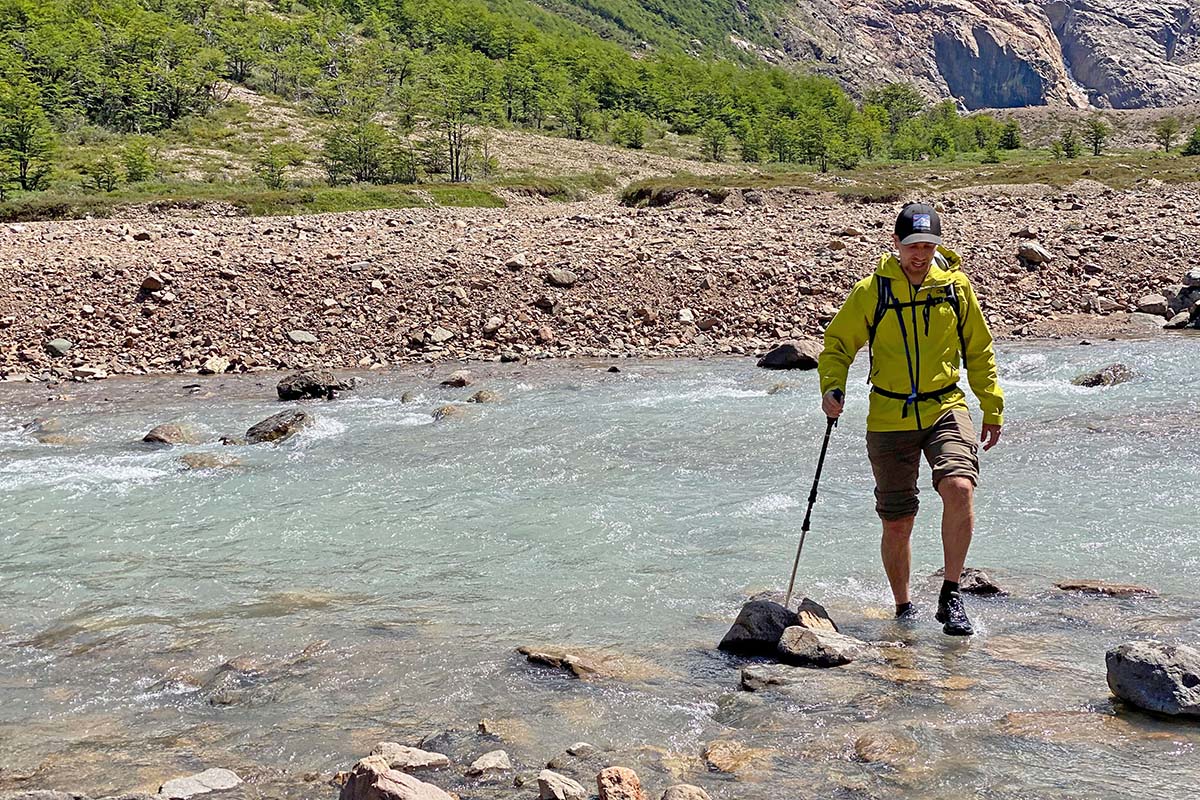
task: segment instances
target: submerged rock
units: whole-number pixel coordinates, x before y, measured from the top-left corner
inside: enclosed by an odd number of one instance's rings
[[[636,772],[627,768],[614,766],[602,770],[597,776],[598,800],[648,800],[647,795],[642,788]]]
[[[465,416],[465,412],[460,406],[452,404],[448,404],[435,409],[432,413],[434,420],[438,422],[453,419],[461,418]]]
[[[163,798],[182,800],[198,795],[232,788],[241,784],[242,781],[237,774],[227,769],[213,768],[188,777],[169,780],[160,786],[159,793]]]
[[[279,381],[276,388],[279,401],[289,401],[325,398],[332,399],[335,392],[354,389],[353,381],[339,381],[330,370],[302,370],[302,371],[286,376]]]
[[[668,788],[662,796],[661,800],[710,800],[709,796],[702,788],[688,784],[678,784]]]
[[[306,412],[300,409],[293,409],[276,414],[264,420],[247,430],[245,439],[248,444],[266,443],[284,441],[313,423],[314,418]]]
[[[758,367],[769,369],[799,369],[804,370],[815,369],[822,349],[821,343],[811,340],[803,340],[794,342],[785,342],[768,351],[757,363]]]
[[[548,769],[544,769],[538,774],[537,781],[539,792],[539,800],[586,800],[587,793],[583,786],[570,778]]]
[[[380,756],[369,756],[356,763],[346,777],[338,800],[454,800],[454,796],[431,784],[425,783],[406,773],[389,767],[386,759]]]
[[[220,469],[238,467],[243,463],[237,458],[224,456],[212,453],[186,453],[179,458],[185,468],[189,470]]]
[[[1111,583],[1099,580],[1079,580],[1055,583],[1056,587],[1064,591],[1078,592],[1086,594],[1116,597],[1149,596],[1157,596],[1157,592],[1152,589],[1136,585],[1128,584]]]
[[[856,758],[865,763],[880,763],[893,766],[906,762],[918,751],[918,743],[911,738],[891,731],[872,731],[855,738],[854,749]]]
[[[1123,644],[1106,652],[1107,682],[1114,695],[1123,700],[1143,709],[1174,716],[1200,717],[1200,650],[1184,645],[1174,645],[1148,641],[1136,641]]]
[[[480,404],[498,402],[500,398],[498,394],[491,390],[483,389],[473,394],[466,402]]]
[[[577,678],[584,680],[608,678],[630,681],[642,681],[664,677],[666,673],[663,669],[649,661],[624,654],[592,650],[585,648],[576,649],[550,645],[552,646],[521,646],[516,651],[525,656],[529,662],[566,672]]]
[[[439,768],[449,766],[450,760],[446,755],[386,741],[378,743],[369,755],[380,756],[387,760],[390,768],[405,771]]]
[[[850,663],[867,651],[871,646],[867,643],[847,635],[825,630],[816,630],[799,626],[791,626],[784,631],[778,643],[777,650],[779,659],[789,664],[822,668],[838,666]]]
[[[703,752],[704,759],[709,768],[721,772],[734,775],[742,775],[760,769],[768,764],[774,751],[762,748],[753,748],[736,741],[724,739],[711,742],[706,745]]]
[[[1109,386],[1119,384],[1133,380],[1136,376],[1134,370],[1124,364],[1116,363],[1095,371],[1079,375],[1072,380],[1072,384],[1085,387]]]

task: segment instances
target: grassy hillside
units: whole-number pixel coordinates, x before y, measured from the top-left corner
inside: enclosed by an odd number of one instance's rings
[[[1040,156],[1026,151],[1028,120],[959,115],[951,102],[932,106],[910,86],[890,83],[855,99],[829,79],[741,60],[723,50],[730,29],[750,36],[760,28],[768,2],[744,4],[674,0],[308,0],[6,0],[0,4],[0,219],[103,212],[118,204],[160,198],[165,204],[221,200],[249,213],[331,210],[375,204],[496,203],[511,190],[563,197],[655,174],[724,170],[725,163],[772,173],[853,173],[893,163],[990,163],[1014,159],[1076,158],[1093,123],[1113,127],[1097,117],[1053,123],[1054,141],[1040,140]],[[1173,143],[1178,152],[1191,132],[1181,128]],[[1112,149],[1111,131],[1102,135],[1099,149]],[[562,144],[543,148],[547,136]],[[585,148],[610,148],[601,156]]]

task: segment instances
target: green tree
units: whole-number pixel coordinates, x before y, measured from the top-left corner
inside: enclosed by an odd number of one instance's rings
[[[40,104],[38,89],[27,81],[19,82],[16,86],[0,79],[0,158],[10,163],[13,179],[20,189],[27,191],[43,189],[47,187],[54,142],[53,131]]]
[[[388,143],[387,131],[381,126],[373,122],[342,123],[331,129],[325,138],[321,158],[331,185],[353,182],[366,183],[378,182],[382,174],[385,149]]]
[[[1074,159],[1078,157],[1082,154],[1082,146],[1078,135],[1073,127],[1068,127],[1062,134],[1059,141],[1063,156],[1068,159]]]
[[[104,154],[85,168],[85,174],[91,179],[91,187],[98,191],[111,192],[119,186],[119,172],[117,159],[110,154]]]
[[[1004,124],[998,143],[999,148],[1010,151],[1022,148],[1022,135],[1019,123],[1015,120],[1011,120]]]
[[[897,132],[892,142],[892,152],[895,157],[904,160],[917,161],[930,152],[927,132],[920,120],[914,119],[904,123]]]
[[[645,143],[647,121],[644,115],[636,111],[629,111],[621,114],[617,119],[612,131],[613,141],[622,146],[633,149],[641,149]]]
[[[747,163],[761,163],[768,154],[768,144],[767,139],[763,132],[761,124],[744,120],[739,123],[735,136],[738,142],[740,159]]]
[[[304,154],[296,145],[288,144],[273,144],[261,150],[255,160],[253,170],[258,177],[271,189],[284,189],[287,183],[287,169],[301,165],[304,161]]]
[[[887,111],[889,120],[889,129],[892,134],[896,134],[905,122],[922,113],[928,105],[926,100],[913,85],[904,83],[889,83],[883,87],[866,93],[865,98],[867,104],[881,106]]]
[[[1172,116],[1168,116],[1154,123],[1153,129],[1156,140],[1163,148],[1165,152],[1169,153],[1174,142],[1181,130],[1181,123],[1178,117]]]
[[[493,94],[492,63],[480,53],[462,50],[434,56],[426,78],[424,107],[431,122],[445,146],[450,179],[455,182],[467,180],[472,150],[478,146],[472,134],[478,126],[495,119],[496,104]]]
[[[981,162],[985,164],[998,164],[1002,162],[998,143],[992,141],[987,147]]]
[[[122,152],[122,162],[125,172],[125,180],[129,183],[135,183],[147,180],[154,175],[154,162],[150,150],[150,141],[144,137],[135,137],[127,142]]]
[[[1200,126],[1198,126],[1192,133],[1182,152],[1183,156],[1200,156]]]
[[[1102,117],[1098,115],[1092,115],[1087,122],[1084,133],[1084,138],[1088,145],[1092,148],[1094,157],[1101,155],[1103,147],[1113,130],[1107,125]]]
[[[594,113],[599,107],[598,100],[594,94],[577,83],[571,85],[563,105],[563,117],[568,134],[572,139],[583,140],[591,137],[595,131],[595,122]]]
[[[862,153],[854,143],[846,141],[842,136],[836,134],[829,139],[827,150],[829,163],[837,169],[844,170],[851,170],[857,167],[861,160]]]
[[[709,119],[701,128],[699,132],[702,144],[702,151],[705,158],[711,161],[722,161],[727,150],[729,130],[725,123],[718,119]]]
[[[862,110],[852,115],[848,127],[850,140],[857,146],[867,159],[873,159],[884,151],[885,143],[885,134],[888,129],[889,119],[887,110],[883,106],[867,104],[863,106]]]

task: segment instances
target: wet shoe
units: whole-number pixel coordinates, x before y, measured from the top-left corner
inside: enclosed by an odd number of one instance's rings
[[[901,622],[914,622],[918,617],[919,613],[917,607],[911,603],[907,603],[903,609],[896,612],[895,619]]]
[[[935,617],[937,621],[943,623],[943,630],[945,634],[952,636],[970,636],[974,634],[974,629],[967,615],[961,596],[959,592],[951,592],[944,601],[940,601]]]

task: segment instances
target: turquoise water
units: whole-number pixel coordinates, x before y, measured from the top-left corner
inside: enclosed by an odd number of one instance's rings
[[[186,420],[214,438],[237,433],[286,406],[273,400],[275,376],[112,380],[62,388],[0,386],[0,783],[100,793],[155,788],[160,780],[210,765],[240,769],[287,796],[332,796],[334,790],[300,776],[344,769],[383,738],[412,743],[431,731],[462,729],[440,740],[458,761],[503,745],[520,765],[535,768],[581,738],[606,749],[608,760],[636,767],[657,794],[677,775],[723,798],[848,797],[1150,797],[1196,785],[1200,728],[1114,710],[1104,681],[1103,651],[1131,637],[1200,642],[1200,541],[1195,498],[1200,481],[1200,338],[1180,336],[1150,341],[1008,345],[999,354],[1009,409],[1002,444],[983,456],[977,534],[969,563],[989,569],[1012,597],[971,602],[981,634],[969,642],[947,641],[930,620],[910,633],[889,622],[864,443],[863,365],[856,365],[847,415],[835,432],[797,584],[857,636],[907,639],[911,647],[881,675],[834,673],[803,691],[741,692],[737,661],[713,650],[748,593],[786,584],[823,429],[814,373],[767,373],[747,359],[639,363],[550,365],[476,367],[476,387],[439,388],[444,369],[369,373],[360,391],[310,406],[318,424],[283,446],[150,448],[137,441],[155,423]],[[562,644],[628,655],[633,675],[586,683],[530,667],[513,649],[522,644]],[[922,508],[914,541],[914,581],[927,608],[936,584],[923,578],[939,566],[938,500],[922,474]],[[1131,600],[1080,598],[1052,588],[1069,577],[1144,583],[1162,596]],[[741,779],[707,770],[698,754],[721,738],[763,751]],[[883,765],[854,758],[854,740],[880,730],[898,733],[917,750]],[[1101,390],[1070,386],[1074,374],[1120,360],[1140,370],[1138,381]],[[430,779],[469,797],[530,796],[508,784],[466,782],[452,771]],[[491,388],[503,398],[435,425],[430,410]],[[211,452],[242,461],[234,468],[188,471],[178,462],[182,452]],[[63,444],[42,443],[21,428],[36,416],[59,420]],[[472,732],[484,717],[498,725],[500,743]]]

